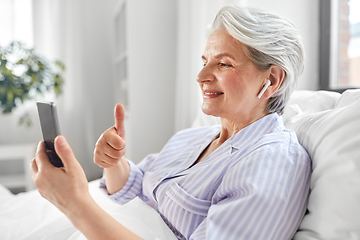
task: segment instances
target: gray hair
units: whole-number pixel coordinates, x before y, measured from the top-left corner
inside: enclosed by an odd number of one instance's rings
[[[226,6],[219,11],[213,23],[210,33],[220,29],[225,29],[234,38],[241,42],[244,46],[244,52],[260,70],[268,70],[272,65],[276,65],[282,68],[285,72],[284,79],[277,92],[270,97],[265,111],[268,113],[276,112],[281,115],[291,95],[297,84],[298,78],[303,71],[304,65],[304,59],[305,55],[301,37],[294,24],[287,19],[276,14],[259,10],[233,6]]]

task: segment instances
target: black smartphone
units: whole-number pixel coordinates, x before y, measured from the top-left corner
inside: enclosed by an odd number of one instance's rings
[[[52,165],[58,168],[63,167],[63,163],[56,153],[54,146],[54,141],[56,136],[60,135],[59,123],[57,115],[56,106],[54,102],[42,102],[38,101],[37,104],[38,111],[43,137],[46,147],[46,152]]]

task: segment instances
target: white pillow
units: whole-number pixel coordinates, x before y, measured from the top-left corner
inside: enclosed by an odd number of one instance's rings
[[[311,110],[315,112],[322,111],[334,108],[341,95],[340,93],[330,91],[326,91],[320,90],[321,91],[301,90],[297,90],[292,93],[292,94],[287,104],[288,105],[294,104],[298,104],[302,111],[307,111],[311,109]]]
[[[287,121],[286,127],[294,129],[300,142],[306,149],[312,158],[313,166],[313,170],[311,180],[311,190],[308,207],[309,212],[305,216],[297,232],[294,237],[295,240],[301,240],[324,239],[328,240],[335,239],[360,239],[360,90],[348,90],[341,96],[334,109],[312,113],[300,113],[296,116],[291,118]]]
[[[284,110],[284,114],[282,115],[285,125],[289,118],[293,117],[302,112],[309,112],[309,113],[322,111],[326,110],[333,109],[341,95],[340,93],[327,91],[322,91],[300,90],[295,90],[292,94]]]

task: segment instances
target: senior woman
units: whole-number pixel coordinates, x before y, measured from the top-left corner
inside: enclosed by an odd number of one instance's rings
[[[101,185],[113,200],[122,204],[138,196],[160,214],[166,223],[180,239],[290,239],[295,232],[305,212],[309,189],[310,161],[308,154],[298,142],[295,133],[285,129],[280,116],[303,69],[303,49],[298,32],[290,22],[275,14],[238,7],[224,7],[216,16],[202,57],[204,65],[197,78],[203,97],[202,111],[206,114],[220,117],[222,125],[184,130],[172,137],[159,154],[149,155],[137,166],[124,157],[125,150],[124,109],[119,103],[115,109],[115,126],[104,132],[97,142],[94,153],[94,162],[106,170]],[[41,194],[65,213],[77,228],[83,232],[88,239],[137,239],[136,235],[118,223],[97,206],[88,193],[85,175],[64,138],[60,135],[55,142],[56,151],[64,163],[64,169],[53,168],[47,160],[42,142],[32,165],[33,179]]]

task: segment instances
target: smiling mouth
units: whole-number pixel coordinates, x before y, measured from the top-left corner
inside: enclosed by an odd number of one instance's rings
[[[204,95],[221,95],[224,94],[220,92],[212,93],[208,92],[204,92]]]

